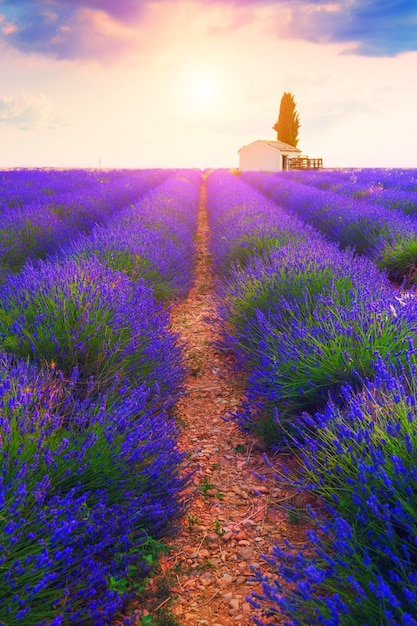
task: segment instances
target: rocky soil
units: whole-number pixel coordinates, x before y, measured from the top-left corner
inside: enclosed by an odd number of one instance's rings
[[[245,626],[253,623],[253,616],[274,624],[284,624],[284,618],[268,616],[250,606],[246,598],[261,587],[254,579],[253,567],[267,574],[269,568],[261,556],[269,552],[274,542],[285,538],[297,545],[304,543],[304,529],[290,521],[284,505],[296,502],[299,495],[279,485],[274,478],[275,469],[288,461],[284,455],[271,458],[262,442],[241,432],[229,415],[236,410],[241,402],[244,380],[233,368],[233,358],[216,349],[215,299],[214,282],[208,250],[208,232],[206,212],[202,201],[197,239],[198,247],[195,282],[186,300],[172,308],[172,325],[181,336],[190,373],[187,382],[187,394],[178,406],[178,417],[181,427],[180,446],[187,454],[194,473],[188,510],[179,533],[167,541],[171,549],[162,558],[158,574],[151,581],[147,592],[151,602],[137,610],[144,616],[154,616],[162,621],[161,615],[175,615],[178,623],[193,626]],[[272,466],[265,464],[265,454]]]

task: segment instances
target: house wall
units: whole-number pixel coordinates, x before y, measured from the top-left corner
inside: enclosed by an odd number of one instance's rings
[[[239,171],[260,171],[273,172],[282,170],[282,153],[277,149],[267,144],[255,142],[246,146],[242,147],[239,153]]]

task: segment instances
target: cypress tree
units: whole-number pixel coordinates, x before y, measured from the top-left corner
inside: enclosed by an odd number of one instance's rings
[[[299,138],[298,136],[300,124],[299,115],[296,111],[296,104],[294,100],[294,96],[290,93],[284,93],[281,99],[279,114],[277,122],[274,124],[273,128],[277,133],[277,139],[294,147],[297,147]]]

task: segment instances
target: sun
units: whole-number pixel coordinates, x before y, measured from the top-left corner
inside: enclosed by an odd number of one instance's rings
[[[218,80],[215,75],[207,73],[197,73],[189,78],[188,92],[194,106],[201,110],[209,109],[212,110],[218,103],[220,96],[220,85]]]
[[[219,115],[224,109],[227,96],[227,90],[221,68],[215,67],[205,67],[201,64],[196,63],[192,66],[183,69],[176,81],[176,93],[178,98],[181,103],[181,113],[187,115],[188,119],[194,118],[200,120],[204,117],[206,119],[211,119]]]
[[[192,88],[193,96],[198,100],[206,101],[207,100],[214,101],[218,94],[218,86],[215,80],[212,76],[205,75],[201,75],[194,78],[192,84]]]

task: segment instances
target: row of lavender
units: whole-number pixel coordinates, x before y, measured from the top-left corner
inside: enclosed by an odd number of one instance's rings
[[[167,170],[150,170],[112,171],[108,172],[75,170],[63,171],[23,170],[0,172],[0,279],[9,271],[19,271],[28,258],[43,258],[55,252],[62,241],[75,237],[80,232],[88,232],[97,223],[102,223],[119,209],[133,202],[149,189],[163,181],[167,175]]]
[[[0,289],[1,408],[0,429],[0,622],[10,625],[110,624],[125,609],[127,601],[139,590],[160,547],[160,538],[172,529],[183,510],[182,491],[187,479],[182,455],[177,448],[177,428],[169,413],[182,391],[184,372],[177,337],[170,329],[166,303],[189,288],[194,260],[194,240],[201,173],[192,171],[174,173],[136,202],[120,210],[114,218],[65,244],[56,257],[27,263],[18,274],[9,274]],[[124,616],[125,624],[134,619]]]
[[[30,169],[20,169],[4,170],[0,172],[0,205],[1,211],[8,208],[24,206],[32,202],[40,203],[42,199],[68,192],[87,188],[103,178],[103,172],[96,170],[64,170]],[[120,170],[105,174],[115,177],[122,175],[124,171]]]
[[[263,578],[263,594],[251,600],[270,616],[284,614],[292,625],[417,624],[416,596],[417,572],[417,495],[412,486],[417,478],[416,387],[416,351],[417,307],[415,299],[403,297],[391,287],[386,276],[366,257],[355,257],[351,251],[342,251],[305,223],[229,173],[217,171],[207,179],[212,251],[219,277],[220,315],[227,347],[233,349],[248,374],[247,405],[237,416],[243,428],[258,431],[273,446],[289,446],[301,462],[300,474],[284,477],[299,489],[318,495],[323,507],[311,513],[308,543],[302,551],[276,546],[274,552],[266,558],[277,571],[276,579]]]
[[[282,173],[286,178],[333,192],[347,195],[353,198],[360,199],[391,209],[401,209],[404,213],[417,214],[417,169],[397,169],[365,168],[363,169],[331,170],[293,171]]]
[[[344,248],[350,247],[372,259],[381,269],[385,269],[392,278],[398,281],[406,280],[413,283],[416,273],[417,245],[417,214],[406,215],[400,209],[388,208],[374,202],[374,196],[360,200],[354,197],[320,189],[311,185],[304,185],[300,176],[295,178],[296,182],[284,173],[275,175],[264,173],[250,172],[243,175],[244,180],[265,193],[279,204],[294,212],[305,221],[312,224],[328,237],[337,242]],[[395,189],[394,194],[400,193]]]

